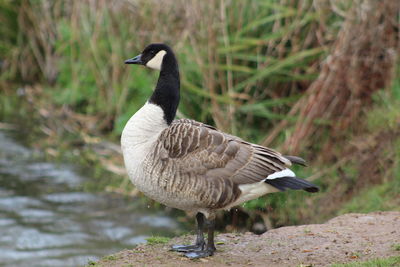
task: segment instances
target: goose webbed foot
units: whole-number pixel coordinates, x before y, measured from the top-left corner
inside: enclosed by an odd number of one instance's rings
[[[207,222],[208,226],[208,240],[207,244],[202,250],[194,251],[193,251],[183,254],[187,257],[193,259],[202,258],[210,256],[212,256],[216,250],[216,248],[214,244],[214,220]]]
[[[205,257],[212,256],[215,250],[216,249],[209,248],[204,249],[206,250],[192,251],[184,254],[185,256],[191,259],[203,258]]]
[[[197,236],[196,241],[194,245],[173,245],[171,248],[172,251],[182,252],[186,252],[199,251],[203,250],[205,245],[203,230],[204,226],[204,215],[198,212],[196,216],[198,229],[197,230]]]
[[[196,217],[197,218],[198,228],[196,241],[195,245],[176,245],[172,246],[172,250],[185,253],[185,256],[192,259],[201,258],[212,256],[216,250],[214,243],[214,233],[215,223],[214,218],[210,220],[205,220],[204,215],[199,212]],[[206,224],[208,230],[207,245],[205,242],[203,232],[204,224]]]
[[[187,245],[173,245],[171,248],[171,250],[179,252],[188,252],[199,251],[203,250],[204,246],[204,242],[203,244]]]

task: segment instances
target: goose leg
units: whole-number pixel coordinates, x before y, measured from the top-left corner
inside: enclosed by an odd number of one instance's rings
[[[201,258],[205,257],[212,256],[216,249],[215,245],[214,244],[214,238],[215,220],[213,219],[209,220],[206,220],[206,224],[208,228],[208,238],[206,247],[199,250],[192,251],[185,254],[186,257],[194,259],[197,258]]]
[[[205,244],[203,230],[204,232],[204,215],[201,213],[197,213],[196,217],[197,221],[197,227],[198,225],[197,231],[197,235],[195,245],[173,245],[171,249],[171,250],[180,252],[184,252],[199,251],[203,250]]]

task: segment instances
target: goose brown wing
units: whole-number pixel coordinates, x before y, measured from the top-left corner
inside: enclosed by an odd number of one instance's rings
[[[173,169],[178,176],[184,176],[190,179],[196,179],[198,183],[205,183],[210,187],[221,188],[218,192],[214,193],[214,199],[224,199],[224,194],[222,188],[232,188],[232,194],[240,193],[233,191],[238,191],[237,186],[241,184],[248,184],[258,182],[264,179],[269,175],[275,172],[280,171],[291,165],[290,161],[274,150],[246,142],[237,137],[223,133],[208,125],[186,119],[174,121],[170,126],[162,132],[158,139],[157,149],[159,150],[159,154],[163,155],[162,160],[168,165],[174,165]]]
[[[173,179],[177,187],[194,197],[207,208],[222,208],[232,203],[240,196],[241,192],[238,186],[242,184],[249,184],[262,181],[269,175],[275,172],[283,170],[291,165],[290,161],[279,153],[271,149],[246,142],[239,138],[219,131],[211,126],[188,119],[181,119],[174,122],[160,134],[156,149],[161,158],[163,170],[173,170],[174,175]]]

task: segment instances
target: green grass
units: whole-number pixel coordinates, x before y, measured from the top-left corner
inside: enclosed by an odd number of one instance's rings
[[[364,189],[356,195],[347,203],[342,207],[339,213],[360,212],[365,213],[375,211],[396,210],[400,210],[400,138],[395,138],[391,145],[385,151],[381,151],[381,155],[376,164],[380,164],[379,160],[384,160],[392,163],[391,168],[382,170],[383,182],[380,184],[370,186]],[[374,97],[376,104],[375,108],[368,113],[366,120],[368,129],[371,133],[375,133],[379,131],[394,131],[394,135],[398,130],[398,124],[400,117],[400,78],[395,80],[392,92],[378,92]]]
[[[27,22],[20,26],[13,15],[6,21],[13,34],[19,32],[20,43],[16,43],[14,34],[4,48],[11,54],[10,42],[18,48],[13,53],[24,58],[24,64],[18,65],[18,61],[9,57],[12,68],[24,73],[23,78],[15,74],[14,79],[21,79],[25,83],[25,77],[36,77],[41,80],[45,88],[43,96],[50,102],[65,106],[80,114],[98,116],[99,123],[109,120],[110,124],[106,128],[111,135],[118,136],[129,117],[145,102],[156,82],[157,73],[141,67],[124,66],[123,61],[139,53],[150,41],[159,40],[173,45],[180,63],[182,78],[182,100],[179,111],[186,116],[209,123],[216,124],[221,128],[252,139],[261,138],[269,128],[283,118],[293,101],[293,95],[297,98],[301,90],[295,86],[299,83],[306,83],[315,79],[317,73],[313,65],[326,55],[326,47],[315,41],[310,42],[315,34],[315,28],[319,21],[318,11],[308,2],[288,4],[273,0],[267,4],[262,0],[228,1],[224,7],[219,1],[211,3],[166,1],[162,8],[154,8],[152,2],[141,0],[137,3],[141,8],[132,13],[129,1],[115,7],[106,1],[99,4],[94,12],[93,7],[84,1],[53,5],[49,8],[40,1],[28,1],[23,9]],[[188,7],[199,12],[202,16],[192,16],[189,23],[177,10],[184,10]],[[13,4],[4,4],[4,10],[17,10],[22,7],[17,1]],[[332,15],[332,23],[340,22],[342,17]],[[189,33],[193,42],[182,37],[183,32]],[[225,14],[226,20],[220,21],[221,12]],[[304,12],[298,12],[299,5],[304,8]],[[28,67],[27,62],[38,65]],[[238,111],[230,114],[230,110]],[[52,37],[49,43],[48,35]],[[264,106],[266,100],[270,103]],[[214,27],[208,28],[209,23]],[[243,96],[238,98],[233,95]]]
[[[118,256],[114,255],[108,255],[110,256],[106,256],[101,259],[102,260],[109,261],[113,261],[118,259]]]
[[[118,256],[116,255],[107,255],[109,256],[105,256],[100,260],[103,261],[114,261],[118,259]],[[89,261],[87,265],[85,266],[88,267],[101,267],[102,265],[97,262],[93,261]]]
[[[376,211],[400,210],[400,138],[394,136],[394,141],[382,151],[377,160],[377,164],[382,164],[379,162],[389,162],[390,164],[380,169],[381,180],[379,184],[371,184],[359,191],[355,190],[351,198],[341,203],[336,210],[332,210],[330,213],[324,214],[324,210],[320,211],[315,210],[315,207],[319,205],[318,201],[339,187],[343,188],[338,197],[339,200],[346,190],[354,190],[353,185],[360,179],[364,179],[364,177],[360,177],[360,162],[357,158],[351,159],[339,169],[335,168],[323,175],[321,179],[313,182],[321,187],[321,192],[311,195],[305,192],[299,191],[290,191],[268,195],[242,204],[243,207],[248,210],[267,210],[275,225],[284,225],[304,223],[304,217],[311,217],[313,222],[321,222],[337,214],[342,214],[351,212],[360,213],[366,213]],[[374,95],[375,106],[369,110],[365,118],[364,132],[365,136],[377,134],[381,131],[392,131],[395,136],[400,114],[400,78],[396,78],[391,90],[381,91]],[[298,167],[292,168],[299,177],[308,177],[322,170],[331,168],[333,166],[328,164],[324,165],[320,164],[318,166],[312,165],[306,168],[302,167]],[[309,203],[315,203],[314,209],[310,209]],[[319,216],[314,216],[317,212]],[[349,136],[349,141],[352,137],[353,136]]]
[[[101,267],[101,265],[94,261],[89,261],[87,265],[85,266],[88,267]]]
[[[400,210],[400,201],[399,197],[400,187],[400,178],[393,178],[393,179],[385,183],[378,185],[369,187],[363,190],[355,196],[347,203],[340,209],[339,213],[342,214],[354,212],[361,213],[365,213],[377,211]]]
[[[392,247],[395,251],[400,251],[400,243],[395,243],[397,244],[393,244]]]
[[[171,238],[167,237],[157,236],[152,236],[147,238],[146,237],[147,243],[147,244],[151,245],[160,244],[164,244],[169,242]]]
[[[395,267],[400,266],[400,256],[393,256],[395,257],[384,258],[380,258],[362,262],[354,262],[342,264],[334,264],[329,266],[332,267]]]

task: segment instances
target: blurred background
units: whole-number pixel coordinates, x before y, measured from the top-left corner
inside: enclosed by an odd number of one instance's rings
[[[207,123],[252,142],[305,158],[309,167],[295,169],[296,173],[319,185],[323,192],[312,195],[301,192],[278,193],[254,200],[219,216],[217,225],[220,231],[251,231],[262,233],[267,229],[287,225],[323,222],[341,213],[400,209],[400,2],[389,0],[330,0],[250,0],[238,1],[220,0],[194,1],[150,0],[88,1],[0,0],[0,7],[0,233],[0,263],[18,266],[34,262],[42,266],[69,266],[81,264],[141,242],[155,241],[152,236],[172,236],[190,231],[193,220],[183,213],[162,207],[141,195],[130,183],[125,173],[119,145],[120,134],[129,117],[145,103],[155,85],[158,73],[142,68],[123,65],[124,60],[139,54],[148,43],[164,42],[172,46],[179,60],[182,80],[180,105],[178,115]]]

